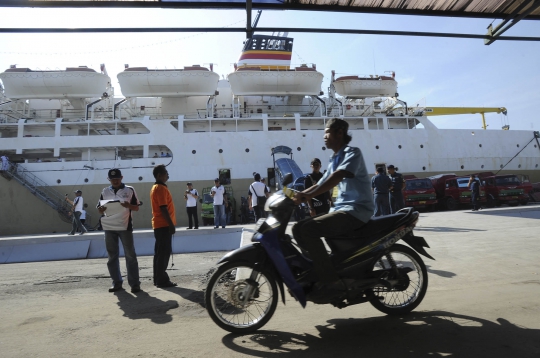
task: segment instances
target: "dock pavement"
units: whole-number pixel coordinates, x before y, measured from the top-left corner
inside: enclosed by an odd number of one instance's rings
[[[308,304],[305,310],[289,296],[285,306],[280,302],[274,316],[262,330],[253,334],[237,336],[222,330],[211,321],[204,308],[202,288],[208,271],[225,252],[212,252],[175,254],[168,275],[180,285],[169,289],[160,289],[152,286],[152,256],[139,256],[143,292],[134,295],[127,290],[109,294],[107,289],[110,285],[105,258],[6,264],[0,265],[0,354],[3,358],[20,357],[300,357],[540,357],[540,204],[482,210],[478,212],[463,211],[422,213],[414,234],[425,237],[431,247],[428,251],[436,260],[424,259],[429,270],[429,285],[426,298],[412,314],[399,317],[386,316],[367,304],[351,306],[341,310],[327,305]],[[253,224],[244,227],[244,244],[248,241]]]

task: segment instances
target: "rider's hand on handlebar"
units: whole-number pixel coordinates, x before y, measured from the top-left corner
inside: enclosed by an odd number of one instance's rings
[[[299,205],[302,203],[308,202],[311,198],[310,196],[302,192],[297,192],[294,197],[293,200],[295,204]]]

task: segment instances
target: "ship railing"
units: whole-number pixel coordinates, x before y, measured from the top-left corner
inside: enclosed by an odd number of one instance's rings
[[[26,188],[35,196],[57,211],[64,220],[70,220],[70,215],[71,205],[65,201],[65,196],[63,196],[38,177],[19,164],[8,162],[8,169],[3,171],[3,175],[15,180]]]
[[[302,63],[300,64],[290,64],[286,66],[268,65],[248,65],[238,66],[238,70],[242,71],[243,68],[255,68],[259,69],[263,71],[285,71],[283,72],[290,71],[301,71],[304,69],[311,71],[316,70],[316,64],[312,63]]]

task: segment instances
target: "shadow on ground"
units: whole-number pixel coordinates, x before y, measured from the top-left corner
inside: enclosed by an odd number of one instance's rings
[[[360,319],[337,319],[328,321],[325,325],[317,326],[319,335],[273,331],[261,331],[245,336],[229,334],[222,338],[223,345],[232,351],[257,357],[272,357],[278,355],[288,355],[295,358],[332,357],[436,357],[444,356],[455,357],[540,357],[540,330],[520,327],[502,318],[494,322],[479,318],[440,311],[412,313],[402,317],[392,317],[388,316]]]
[[[427,271],[432,274],[447,278],[452,278],[455,276],[457,276],[458,275],[452,272],[440,270],[436,270],[432,269],[430,265],[426,265]]]
[[[115,293],[118,299],[117,303],[120,309],[124,312],[124,316],[133,319],[148,319],[157,324],[164,324],[172,321],[172,315],[168,313],[168,311],[179,307],[178,302],[173,300],[163,301],[155,297],[153,297],[144,291],[141,291],[133,295],[123,290]]]

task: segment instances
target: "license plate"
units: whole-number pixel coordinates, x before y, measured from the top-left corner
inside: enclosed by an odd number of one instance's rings
[[[426,201],[419,201],[419,204],[426,204]]]

